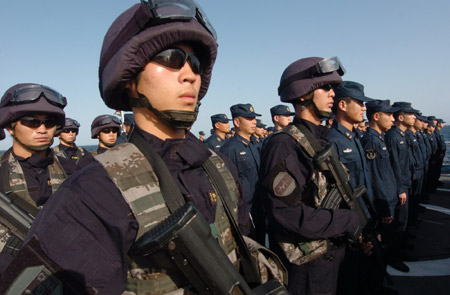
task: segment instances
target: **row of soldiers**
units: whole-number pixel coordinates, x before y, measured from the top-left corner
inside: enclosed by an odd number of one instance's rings
[[[353,131],[353,124],[362,120],[366,107],[362,84],[341,81],[345,71],[338,58],[309,57],[296,60],[283,71],[278,89],[281,102],[294,106],[292,113],[284,104],[280,108],[288,112],[277,119],[289,121],[260,144],[254,144],[257,114],[249,103],[234,105],[230,110],[236,134],[225,142],[218,152],[208,148],[189,131],[199,112],[199,101],[205,97],[218,49],[216,32],[196,1],[143,1],[130,7],[112,23],[104,38],[98,74],[101,96],[107,106],[114,110],[133,111],[135,127],[125,142],[96,155],[94,161],[74,173],[66,180],[57,177],[55,157],[49,157],[53,134],[58,126],[64,126],[64,110],[68,100],[55,90],[35,84],[16,85],[7,91],[0,102],[0,126],[13,134],[13,149],[2,161],[12,159],[13,165],[4,165],[13,170],[2,173],[3,191],[10,200],[5,205],[32,217],[30,229],[12,231],[15,224],[2,225],[2,269],[0,293],[32,293],[37,285],[51,295],[60,281],[65,294],[386,294],[380,283],[385,275],[385,265],[378,263],[377,242],[364,231],[367,210],[371,219],[381,220],[382,225],[400,224],[403,216],[397,213],[407,211],[411,161],[401,167],[404,173],[398,178],[393,165],[398,159],[410,159],[406,139],[390,144],[386,135],[386,149],[401,149],[402,154],[366,152]],[[392,125],[392,115],[397,118],[401,136],[404,136],[403,123],[415,116],[409,103],[394,110],[388,101],[367,101],[368,120],[381,139],[388,128],[379,130],[376,127],[382,116]],[[392,171],[391,186],[384,185],[382,191],[389,192],[389,212],[379,212],[380,217],[370,215],[372,201],[377,209],[384,199],[373,191],[374,173],[370,173],[369,164],[380,158],[385,161],[381,171]],[[364,182],[369,199],[348,199],[348,193],[336,184],[349,184],[345,173],[344,181],[330,169],[343,168],[334,156],[335,151],[350,172],[350,182]],[[341,139],[357,145],[356,148],[341,145],[336,135],[334,145],[329,141],[331,131],[342,132]],[[336,121],[331,130],[321,124],[334,108]],[[33,199],[33,194],[49,191],[45,204]],[[359,163],[347,161],[344,155],[359,152]],[[22,178],[3,181],[6,174],[19,175]],[[37,171],[35,179],[29,179],[27,171]],[[18,161],[31,165],[22,169]],[[265,245],[266,233],[271,251]],[[338,201],[330,207],[329,199]]]
[[[329,139],[334,145],[340,161],[348,168],[350,182],[353,188],[363,185],[367,188],[381,225],[378,229],[383,237],[384,259],[390,265],[400,271],[408,272],[409,268],[404,262],[404,239],[407,226],[416,223],[420,203],[427,200],[427,194],[436,190],[446,149],[445,140],[442,130],[445,122],[433,116],[424,116],[408,102],[395,102],[392,106],[389,100],[377,100],[365,96],[363,84],[351,81],[345,81],[333,89],[335,94],[332,110],[329,117],[322,118],[322,124],[331,129]],[[223,153],[232,160],[238,169],[243,186],[244,197],[251,212],[255,223],[263,229],[256,228],[259,243],[265,243],[266,236],[265,221],[258,223],[256,219],[261,218],[261,207],[253,208],[253,203],[258,203],[260,196],[257,187],[262,185],[260,166],[262,149],[272,135],[256,117],[261,115],[255,112],[251,104],[237,104],[230,107],[231,119],[225,114],[211,115],[212,135],[204,141],[205,145],[214,151]],[[368,284],[367,279],[358,287],[347,287],[353,284],[345,284],[345,280],[362,273],[356,271],[357,265],[347,265],[352,261],[366,259],[349,251],[341,269],[342,274],[339,292],[343,294],[361,294],[362,291],[367,292],[375,285],[375,290],[380,290],[385,269],[378,276],[378,281]],[[274,130],[279,131],[288,126],[295,114],[285,105],[277,105],[270,109]],[[230,135],[230,121],[233,121],[235,134]],[[367,124],[364,118],[365,114],[368,119]]]

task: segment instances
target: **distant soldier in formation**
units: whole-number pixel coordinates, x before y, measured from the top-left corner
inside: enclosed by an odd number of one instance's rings
[[[213,128],[213,132],[210,137],[205,140],[205,145],[216,152],[219,151],[224,144],[227,139],[227,135],[230,131],[230,126],[229,122],[231,121],[226,114],[216,114],[211,116],[211,121]]]
[[[385,138],[397,186],[397,192],[399,200],[395,209],[395,217],[393,226],[395,233],[395,240],[393,244],[393,254],[388,262],[389,265],[402,272],[409,272],[409,268],[403,261],[405,233],[408,221],[408,201],[411,196],[410,192],[412,185],[413,172],[411,168],[414,166],[411,163],[412,156],[406,135],[406,131],[415,124],[415,115],[418,111],[412,108],[411,104],[406,102],[394,102],[393,107],[400,109],[394,113],[395,124],[386,134]]]
[[[204,140],[205,135],[204,131],[200,131],[199,134],[199,140],[203,142]]]
[[[93,121],[91,125],[91,138],[93,139],[97,138],[99,142],[97,149],[91,152],[94,156],[102,153],[108,150],[116,145],[117,139],[121,132],[121,120],[117,117],[113,115],[101,115],[96,117]]]
[[[129,141],[128,140],[128,135],[132,133],[132,132],[135,127],[134,117],[132,113],[128,113],[124,114],[123,128],[123,132],[118,136],[116,144],[118,144]]]
[[[228,140],[221,149],[220,152],[224,154],[236,165],[243,188],[243,195],[249,210],[251,211],[253,199],[258,178],[258,171],[260,163],[260,154],[258,149],[251,141],[252,136],[255,132],[256,128],[256,116],[262,116],[255,112],[251,104],[237,104],[230,107],[234,125],[236,131],[235,135]]]
[[[56,130],[55,135],[60,139],[60,144],[54,147],[53,146],[53,151],[58,158],[65,171],[68,176],[72,175],[75,171],[82,168],[94,160],[93,156],[85,149],[76,145],[75,143],[79,130],[80,124],[75,120],[70,118],[66,118],[65,122],[63,127]]]
[[[67,177],[61,165],[51,149],[55,132],[58,127],[64,125],[65,114],[63,110],[67,103],[67,99],[55,90],[43,85],[28,83],[14,85],[5,92],[0,103],[0,128],[6,128],[13,139],[12,147],[5,152],[0,162],[0,191],[10,199],[12,204],[19,207],[22,212],[34,218],[50,197]],[[7,219],[5,224],[0,222],[0,274],[18,250],[26,233],[20,231],[20,236],[14,235],[6,224],[15,224],[18,220],[9,220],[14,216],[1,216]]]

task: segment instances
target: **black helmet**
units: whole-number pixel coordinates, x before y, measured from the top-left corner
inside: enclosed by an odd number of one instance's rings
[[[63,110],[67,103],[67,99],[55,90],[43,85],[31,83],[24,83],[14,85],[5,92],[0,103],[0,128],[3,128],[23,117],[30,114],[44,114],[54,116],[57,120],[57,125],[63,125],[64,123],[65,114]]]
[[[94,138],[93,139],[97,137],[100,131],[106,128],[118,128],[118,135],[120,135],[121,120],[115,116],[111,115],[101,115],[96,117],[93,121],[91,125],[91,138]]]
[[[202,10],[193,0],[154,0],[134,5],[119,16],[112,24],[105,36],[101,52],[99,71],[99,86],[101,95],[106,105],[114,110],[131,110],[125,90],[125,84],[136,76],[141,71],[154,55],[177,43],[184,42],[192,43],[200,52],[201,62],[203,70],[201,76],[202,82],[199,94],[199,100],[206,94],[210,80],[213,66],[217,53],[217,45],[215,32]]]
[[[64,124],[62,127],[62,128],[56,130],[55,135],[55,136],[59,136],[60,133],[64,130],[72,129],[76,129],[76,133],[78,134],[79,126],[80,128],[80,123],[74,119],[68,118],[66,116]]]
[[[278,93],[282,102],[291,102],[295,101],[299,98],[308,94],[318,88],[331,83],[334,86],[338,86],[342,81],[341,77],[345,72],[345,70],[337,57],[328,58],[326,59],[319,57],[310,57],[306,58],[300,59],[290,64],[284,71],[281,77]]]

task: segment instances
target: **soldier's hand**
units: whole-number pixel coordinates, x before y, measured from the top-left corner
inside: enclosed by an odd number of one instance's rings
[[[369,242],[364,242],[362,237],[361,235],[358,239],[358,241],[360,244],[360,249],[362,250],[363,254],[368,255],[366,256],[371,256],[373,252],[372,253],[373,246],[372,242],[368,241]]]
[[[389,217],[382,217],[381,220],[383,224],[389,224],[393,221],[393,217],[391,216]]]
[[[400,204],[403,205],[406,203],[407,197],[406,193],[401,193],[403,194],[399,194],[399,196]]]

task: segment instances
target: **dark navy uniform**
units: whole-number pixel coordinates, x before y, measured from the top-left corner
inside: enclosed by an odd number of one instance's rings
[[[412,184],[412,175],[410,162],[411,156],[410,149],[407,142],[404,131],[394,125],[386,134],[385,138],[387,147],[389,151],[392,166],[397,185],[397,194],[406,193],[407,197],[406,204],[402,205],[399,202],[396,208],[396,212],[394,221],[397,225],[397,230],[400,232],[404,232],[406,228],[408,216],[408,206],[409,190]]]
[[[394,217],[394,210],[398,200],[397,186],[391,165],[389,153],[384,140],[384,134],[380,134],[375,130],[369,127],[366,132],[361,141],[362,145],[364,149],[367,162],[371,172],[371,180],[373,196],[373,202],[379,217]]]
[[[311,204],[314,184],[311,179],[312,175],[316,170],[312,159],[294,138],[284,133],[275,133],[264,148],[261,161],[260,178],[262,193],[259,197],[263,197],[269,220],[269,239],[271,243],[271,248],[275,250],[279,256],[287,261],[284,252],[276,246],[275,237],[277,233],[282,232],[290,236],[297,237],[299,241],[323,239],[341,236],[346,233],[354,232],[359,225],[359,221],[355,213],[345,209],[332,211],[327,209],[318,208]],[[329,248],[328,253],[302,265],[297,265],[286,262],[289,273],[289,291],[298,294],[303,294],[305,288],[311,288],[314,293],[320,294],[336,288],[336,283],[334,276],[344,255],[344,248],[336,249]],[[328,128],[321,126],[317,126],[307,121],[296,118],[293,123],[305,125],[322,146],[328,143],[327,139],[329,132]],[[279,180],[279,175],[284,175],[289,178],[291,184],[287,188]],[[310,282],[307,286],[303,285],[305,281]]]
[[[94,162],[83,169],[81,173],[78,171],[62,185],[56,194],[49,201],[39,215],[34,224],[28,237],[36,235],[44,252],[53,260],[65,269],[69,269],[79,274],[84,278],[86,286],[91,286],[97,289],[99,294],[118,294],[118,290],[123,290],[127,279],[127,253],[134,242],[138,229],[138,225],[130,209],[119,190],[100,163]],[[216,206],[215,199],[210,198],[210,193],[214,191],[206,174],[201,165],[206,161],[210,154],[203,144],[191,133],[187,133],[186,139],[176,139],[163,141],[143,131],[138,130],[156,150],[167,165],[185,200],[193,202],[209,223],[214,221]],[[239,225],[244,235],[248,235],[251,230],[248,212],[244,201],[239,199]],[[238,171],[229,160],[223,159],[236,180]]]
[[[330,130],[329,142],[330,141],[335,145],[340,161],[346,166],[350,173],[350,182],[353,188],[363,185],[367,188],[372,198],[370,178],[370,173],[365,158],[365,153],[361,145],[358,134],[347,129],[335,120]]]
[[[226,141],[221,138],[215,133],[214,133],[204,141],[204,144],[209,148],[216,152],[220,151],[220,150],[225,143]]]
[[[417,135],[410,130],[406,130],[406,136],[410,149],[411,157],[412,181],[411,194],[409,202],[409,220],[412,222],[417,218],[419,202],[419,199],[422,191],[424,175],[424,160],[421,151]]]
[[[233,137],[228,140],[221,149],[220,152],[226,155],[237,167],[242,185],[243,195],[249,209],[251,211],[252,204],[258,178],[258,171],[260,164],[260,155],[258,150],[253,143],[245,139],[237,133]]]

